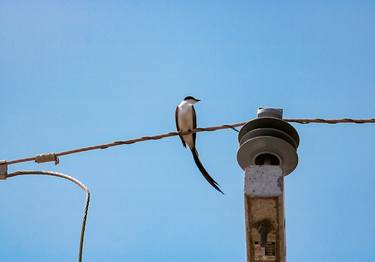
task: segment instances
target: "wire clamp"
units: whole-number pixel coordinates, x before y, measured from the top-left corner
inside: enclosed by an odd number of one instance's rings
[[[59,164],[59,160],[58,156],[54,153],[44,153],[36,156],[35,161],[37,163],[54,162],[55,162],[55,165]]]
[[[7,161],[3,160],[0,160],[0,180],[5,180],[7,177],[7,172],[8,166]]]

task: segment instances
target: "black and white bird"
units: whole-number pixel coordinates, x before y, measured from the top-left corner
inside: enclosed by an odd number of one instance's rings
[[[197,127],[196,114],[195,110],[193,105],[201,100],[195,98],[191,96],[186,96],[177,107],[175,113],[175,118],[177,131],[186,132],[194,129]],[[201,162],[195,145],[196,137],[196,132],[191,134],[183,135],[179,135],[181,139],[182,143],[184,147],[188,146],[192,152],[193,158],[197,166],[204,177],[215,189],[223,194],[222,190],[220,189],[219,185],[208,173]]]

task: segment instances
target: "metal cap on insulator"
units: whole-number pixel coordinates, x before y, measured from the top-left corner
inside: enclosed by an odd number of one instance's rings
[[[284,175],[288,175],[296,168],[298,161],[297,148],[299,144],[299,136],[295,128],[288,123],[282,120],[283,109],[267,108],[259,108],[257,114],[257,118],[250,121],[241,128],[238,138],[240,145],[237,155],[237,159],[240,166],[244,170],[251,165],[279,165],[282,169]]]

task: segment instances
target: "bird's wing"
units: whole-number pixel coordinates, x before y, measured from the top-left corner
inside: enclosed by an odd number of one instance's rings
[[[176,128],[179,133],[180,131],[180,130],[178,122],[178,114],[179,108],[177,105],[175,113],[175,118]],[[184,147],[186,148],[186,144],[184,140],[183,141],[183,137],[179,134],[179,136],[181,140]]]
[[[197,127],[197,123],[196,114],[194,106],[192,106],[193,116],[193,129],[196,129]],[[194,133],[192,134],[193,138],[193,142],[195,146],[196,138],[196,133]]]

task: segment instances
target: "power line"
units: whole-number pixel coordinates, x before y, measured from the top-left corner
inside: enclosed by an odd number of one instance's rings
[[[158,140],[169,137],[180,135],[184,135],[193,133],[204,132],[210,132],[225,129],[235,129],[237,127],[245,125],[248,122],[240,122],[240,123],[220,125],[203,128],[197,128],[193,130],[185,132],[177,132],[175,131],[162,134],[149,136],[145,136],[133,139],[116,141],[110,143],[102,144],[74,149],[55,153],[48,153],[40,154],[36,156],[0,162],[0,165],[10,165],[19,163],[26,162],[34,161],[38,163],[51,162],[59,163],[59,157],[67,155],[75,154],[87,151],[102,149],[106,149],[112,147],[123,145],[127,145],[151,140]],[[306,124],[312,123],[321,124],[356,123],[354,124],[375,123],[375,118],[365,119],[353,119],[349,118],[337,119],[326,119],[317,118],[313,119],[283,119],[284,121],[293,123]]]
[[[49,171],[19,171],[7,174],[6,173],[6,178],[9,178],[21,175],[38,175],[53,176],[58,177],[69,180],[70,181],[74,183],[84,190],[86,194],[86,198],[83,216],[82,221],[80,237],[79,249],[78,260],[80,262],[82,261],[83,253],[83,248],[85,232],[86,225],[89,206],[90,200],[90,192],[87,186],[85,185],[77,179],[73,177],[61,173]]]
[[[284,121],[289,122],[297,123],[302,124],[316,123],[327,124],[349,123],[361,124],[368,123],[375,123],[375,118],[365,119],[353,119],[349,118],[337,119],[326,119],[317,118],[313,119],[283,119]]]

